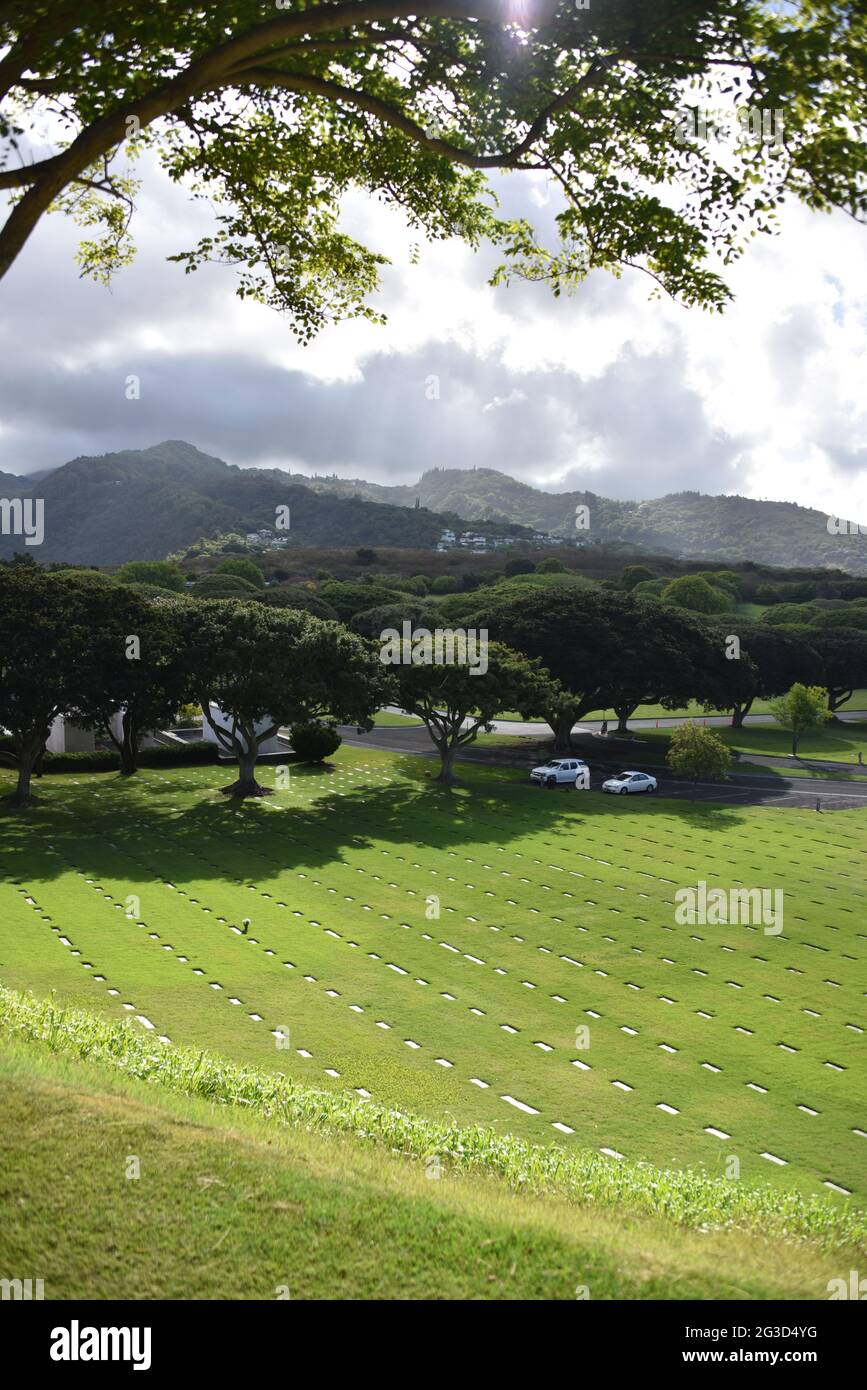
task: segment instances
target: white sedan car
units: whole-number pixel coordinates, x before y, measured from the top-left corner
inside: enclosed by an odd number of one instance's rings
[[[603,782],[601,791],[619,794],[624,794],[642,792],[657,792],[657,778],[641,772],[626,771]]]
[[[580,774],[589,772],[587,763],[580,759],[572,757],[565,758],[552,758],[545,764],[535,768],[531,772],[531,781],[547,788],[552,788],[561,784],[570,784],[574,786]]]

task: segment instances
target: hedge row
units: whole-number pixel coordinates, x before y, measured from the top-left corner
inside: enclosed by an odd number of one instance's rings
[[[218,749],[215,745],[205,741],[196,741],[181,745],[167,745],[140,750],[138,760],[140,767],[169,767],[216,763],[218,759]],[[44,755],[43,770],[46,774],[70,772],[107,772],[120,770],[120,757],[113,749],[88,751],[57,753],[48,752]],[[0,752],[13,752],[12,739],[4,735],[0,740]]]

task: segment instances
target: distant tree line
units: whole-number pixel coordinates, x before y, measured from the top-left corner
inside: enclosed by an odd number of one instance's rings
[[[386,673],[370,644],[340,625],[300,611],[224,601],[201,603],[178,601],[169,594],[157,599],[121,585],[107,585],[99,575],[65,571],[49,574],[33,566],[0,565],[0,725],[10,734],[19,778],[12,802],[24,806],[32,797],[31,781],[56,717],[62,715],[85,727],[101,730],[118,748],[123,775],[135,773],[142,733],[166,725],[182,705],[195,700],[207,715],[214,703],[224,714],[224,732],[214,729],[223,750],[238,760],[239,776],[223,791],[234,796],[262,795],[255,771],[260,746],[281,727],[327,721],[367,725],[389,692]]]
[[[709,709],[729,709],[733,724],[741,725],[756,699],[777,700],[798,684],[808,691],[823,688],[832,714],[867,678],[867,632],[845,627],[793,628],[713,613],[703,616],[637,592],[645,580],[613,588],[582,583],[556,572],[521,576],[489,589],[473,613],[474,623],[489,634],[485,674],[459,663],[386,665],[381,658],[382,632],[403,622],[429,629],[448,624],[439,610],[461,595],[384,591],[385,602],[350,614],[349,586],[335,581],[329,592],[335,610],[353,626],[296,606],[271,604],[248,596],[200,601],[152,583],[154,572],[124,585],[88,570],[45,571],[34,564],[0,564],[0,726],[10,737],[19,778],[13,801],[24,806],[54,720],[60,715],[100,732],[117,748],[123,776],[135,773],[143,734],[168,724],[181,706],[195,702],[207,716],[213,704],[224,713],[225,726],[213,730],[224,754],[238,760],[238,778],[222,790],[236,797],[266,794],[255,775],[260,746],[282,727],[349,724],[368,729],[378,708],[392,702],[422,718],[440,757],[440,781],[453,781],[455,755],[505,709],[548,721],[559,752],[568,750],[573,725],[597,710],[613,709],[621,732],[639,706],[652,703],[674,711],[695,702]],[[225,578],[243,580],[236,567]]]

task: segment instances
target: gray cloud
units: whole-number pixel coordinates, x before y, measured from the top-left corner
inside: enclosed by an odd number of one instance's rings
[[[370,351],[358,361],[358,379],[330,381],[273,364],[273,348],[286,338],[285,324],[274,316],[274,335],[259,349],[249,338],[235,350],[184,349],[188,323],[213,327],[212,343],[225,344],[226,309],[235,286],[232,272],[210,267],[188,277],[164,256],[196,241],[211,214],[188,203],[183,192],[151,177],[146,180],[139,229],[140,257],[108,292],[74,277],[74,231],[60,218],[48,218],[0,291],[0,471],[21,472],[59,465],[71,457],[151,445],[165,438],[182,438],[230,462],[332,471],[387,482],[410,482],[430,466],[494,466],[530,482],[557,477],[556,490],[583,487],[614,497],[645,498],[687,488],[716,492],[736,490],[749,470],[751,441],[733,422],[727,433],[711,427],[701,395],[687,386],[683,346],[645,356],[627,347],[600,375],[588,380],[564,368],[514,371],[498,355],[470,351],[446,339],[409,351]],[[583,364],[593,345],[594,320],[628,306],[628,283],[594,273],[582,288],[575,315],[575,361]],[[822,338],[814,311],[796,308],[787,322],[768,330],[765,347],[780,367],[781,384]],[[497,292],[497,304],[519,335],[526,321],[538,333],[539,315],[564,313],[545,286],[516,283]],[[555,198],[540,209],[529,199],[529,182],[512,176],[497,183],[504,215],[527,215],[550,236],[559,205]],[[837,470],[856,472],[863,458],[842,434],[829,451]],[[499,256],[487,247],[472,258],[472,280],[483,283]],[[383,305],[401,296],[400,272],[387,272]],[[135,373],[141,380],[141,399],[126,400],[126,378]],[[585,466],[587,457],[603,460],[599,468]]]
[[[361,379],[329,383],[239,354],[138,352],[123,360],[78,371],[49,362],[35,376],[27,358],[9,361],[0,393],[5,432],[0,439],[0,469],[56,465],[75,455],[150,445],[164,438],[181,438],[239,465],[265,464],[407,482],[432,466],[495,467],[528,480],[568,469],[561,486],[582,487],[620,497],[647,497],[678,488],[717,490],[733,486],[731,470],[744,441],[714,433],[706,422],[699,397],[682,386],[682,363],[677,355],[645,357],[627,353],[598,378],[586,382],[566,370],[514,371],[497,358],[477,356],[451,343],[431,343],[416,352],[371,355],[363,364]],[[572,466],[580,447],[589,445],[602,448],[608,461],[598,472]],[[140,400],[126,400],[124,383],[131,372],[140,379]]]

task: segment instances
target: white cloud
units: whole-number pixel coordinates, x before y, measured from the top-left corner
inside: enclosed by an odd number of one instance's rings
[[[628,271],[621,280],[595,273],[574,297],[554,300],[545,286],[520,283],[493,290],[486,282],[497,257],[489,247],[477,253],[455,242],[421,243],[419,265],[411,264],[410,245],[420,239],[397,212],[357,193],[346,202],[348,228],[393,260],[383,275],[384,329],[359,321],[328,328],[311,347],[299,347],[287,323],[273,312],[235,297],[233,272],[210,266],[188,277],[165,256],[192,244],[210,223],[210,212],[151,169],[146,178],[136,230],[141,256],[109,292],[75,278],[74,231],[58,218],[46,219],[4,285],[0,348],[11,367],[1,399],[0,468],[12,470],[58,464],[75,452],[100,452],[181,436],[234,462],[290,464],[407,482],[432,463],[500,467],[548,488],[589,486],[601,493],[652,496],[686,486],[792,500],[867,521],[867,414],[863,393],[867,315],[867,245],[864,230],[845,218],[787,208],[780,237],[757,239],[728,276],[737,298],[725,315],[710,315],[650,297],[648,278]],[[558,203],[538,176],[512,175],[496,182],[504,210],[552,226]],[[137,409],[123,399],[123,383],[130,372],[141,372],[144,396]],[[444,380],[439,402],[425,402],[422,383],[433,372]]]

